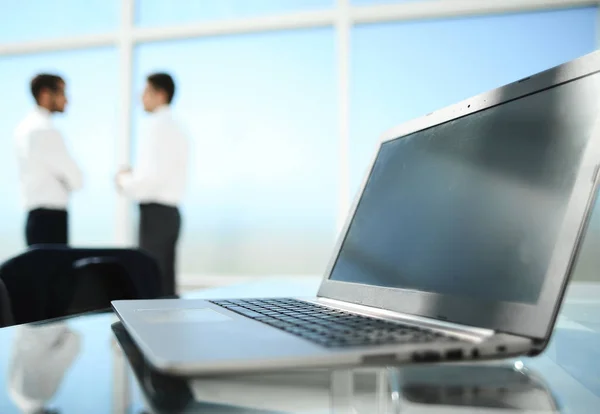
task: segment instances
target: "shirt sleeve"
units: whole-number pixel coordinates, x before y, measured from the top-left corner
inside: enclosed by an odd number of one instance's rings
[[[129,197],[138,200],[151,196],[154,191],[159,184],[160,177],[159,173],[160,167],[160,139],[161,131],[156,129],[145,136],[147,137],[140,144],[137,160],[137,164],[133,172],[126,174],[122,174],[119,178],[119,183],[124,194]]]
[[[31,138],[29,150],[31,158],[43,165],[59,180],[71,191],[77,190],[81,188],[83,184],[82,172],[69,152],[61,135],[57,130],[46,130],[34,133]]]

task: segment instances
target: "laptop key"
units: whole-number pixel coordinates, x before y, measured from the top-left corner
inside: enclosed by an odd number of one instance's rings
[[[256,319],[257,318],[262,318],[266,316],[251,310],[245,309],[241,308],[243,309],[237,310],[234,311],[240,314],[241,314],[250,318]]]

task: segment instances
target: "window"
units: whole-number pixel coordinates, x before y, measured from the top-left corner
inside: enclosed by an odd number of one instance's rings
[[[380,135],[384,130],[466,98],[560,64],[595,50],[597,8],[578,9],[533,13],[382,24],[360,25],[352,30],[351,91],[351,131],[350,154],[352,195],[357,190],[375,150]]]
[[[338,144],[336,124],[336,89],[333,30],[317,29],[190,40],[142,45],[136,51],[136,91],[141,92],[146,74],[165,69],[175,76],[178,88],[173,111],[188,128],[192,141],[192,164],[188,194],[183,213],[184,235],[182,243],[180,272],[202,274],[306,274],[323,272],[333,242],[338,194]],[[135,125],[143,121],[143,116],[138,109]]]
[[[136,23],[140,26],[152,26],[180,24],[223,19],[242,18],[307,11],[319,10],[333,7],[335,0],[211,0],[201,1],[179,0],[137,0],[136,17]]]
[[[121,244],[127,238],[116,219],[126,217],[128,226],[137,227],[137,205],[118,203],[114,182],[118,154],[125,154],[131,142],[133,166],[142,123],[147,120],[139,104],[146,74],[164,70],[174,74],[178,87],[173,111],[189,131],[192,147],[188,194],[183,206],[183,232],[178,256],[180,274],[213,275],[321,274],[330,256],[339,222],[348,183],[350,199],[356,194],[383,130],[471,96],[562,63],[597,49],[597,7],[582,7],[579,0],[565,0],[557,10],[546,10],[541,1],[525,0],[509,7],[514,13],[474,15],[449,0],[437,11],[448,18],[414,20],[414,12],[428,0],[41,0],[0,0],[0,83],[5,99],[0,100],[0,170],[5,178],[0,261],[24,248],[24,213],[18,201],[19,187],[12,137],[14,127],[33,105],[27,83],[39,71],[57,71],[66,78],[71,102],[67,113],[55,119],[85,174],[85,188],[72,197],[70,231],[74,246]],[[592,253],[600,244],[600,213],[594,213],[585,248]],[[349,62],[341,61],[347,26],[336,24],[349,4]],[[339,90],[341,70],[350,63],[350,90]],[[133,77],[133,108],[125,108],[128,83],[127,76]],[[396,21],[369,11],[375,6],[384,11],[391,4]],[[133,109],[131,135],[119,117]],[[349,120],[339,108],[340,100],[349,95]],[[339,133],[349,121],[350,142],[341,141]],[[595,255],[591,254],[585,272],[593,274]],[[281,21],[281,31],[259,22]],[[125,5],[133,5],[134,21],[127,16]],[[207,29],[198,38],[195,27]],[[29,45],[24,50],[18,50],[22,41]],[[135,213],[126,215],[125,206]]]
[[[69,103],[65,113],[54,117],[55,123],[64,135],[68,147],[84,172],[84,188],[73,195],[70,207],[70,233],[72,244],[76,246],[89,245],[111,245],[114,241],[115,190],[113,178],[117,167],[115,161],[116,121],[118,101],[117,51],[112,48],[50,53],[0,58],[0,87],[3,91],[3,96],[11,98],[0,100],[0,135],[4,138],[0,142],[0,161],[5,179],[3,186],[4,201],[0,211],[3,219],[0,257],[5,258],[25,248],[24,235],[24,213],[20,204],[18,175],[12,136],[15,126],[35,105],[29,89],[29,82],[35,74],[46,71],[60,74],[66,80]]]
[[[120,0],[53,0],[49,1],[43,0],[0,0],[0,43],[7,42],[46,40],[50,38],[96,34],[101,33],[114,32],[119,25]]]

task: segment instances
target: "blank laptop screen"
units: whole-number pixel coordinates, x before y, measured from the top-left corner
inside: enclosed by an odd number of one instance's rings
[[[451,121],[382,144],[331,273],[331,280],[460,296],[468,296],[484,300],[528,303],[535,304],[540,294],[585,147],[591,135],[598,113],[599,78],[596,74]]]

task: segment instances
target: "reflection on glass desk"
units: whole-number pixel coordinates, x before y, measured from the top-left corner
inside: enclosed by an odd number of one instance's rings
[[[8,377],[7,391],[16,406],[24,413],[32,413],[43,412],[46,405],[54,396],[58,389],[65,374],[76,358],[80,350],[80,335],[72,330],[65,322],[58,321],[50,324],[34,324],[15,327],[15,337],[10,358]]]
[[[544,381],[521,364],[441,365],[396,368],[391,367],[338,370],[309,370],[259,375],[229,376],[197,379],[190,381],[160,374],[146,364],[142,355],[120,323],[114,323],[113,330],[135,374],[136,379],[149,411],[156,413],[201,413],[205,412],[234,413],[256,412],[279,413],[417,413],[421,412],[474,413],[560,413],[559,406],[551,391]]]
[[[160,375],[148,365],[114,315],[109,312],[83,315],[42,324],[18,326],[0,329],[0,358],[4,375],[0,377],[0,413],[115,413],[119,414],[164,413],[465,413],[595,413],[600,405],[600,286],[591,284],[574,284],[570,289],[550,345],[542,356],[476,364],[415,365],[400,367],[378,367],[355,369],[289,371],[262,375],[226,376],[190,380]],[[309,296],[317,290],[319,279],[303,281],[272,280],[192,293],[189,297]]]

